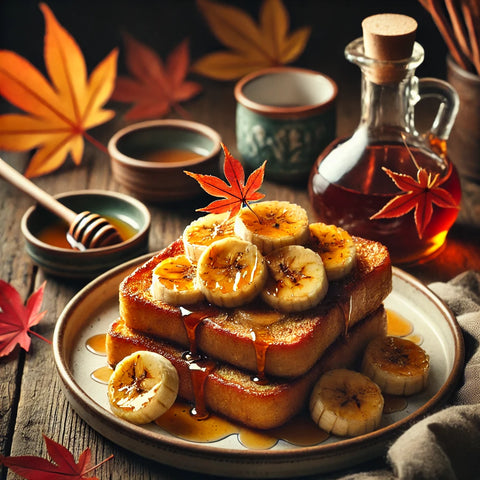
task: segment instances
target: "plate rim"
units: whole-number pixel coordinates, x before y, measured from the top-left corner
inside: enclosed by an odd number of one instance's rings
[[[63,390],[69,402],[79,416],[96,431],[116,444],[137,454],[178,468],[176,464],[148,455],[119,443],[91,424],[93,419],[99,420],[115,430],[125,432],[129,438],[133,435],[139,437],[139,441],[158,450],[220,463],[245,464],[275,466],[290,464],[294,461],[319,461],[323,459],[347,455],[365,444],[369,446],[368,450],[378,450],[380,442],[386,450],[386,445],[393,437],[397,437],[412,424],[443,405],[457,387],[463,370],[465,355],[463,333],[454,314],[447,304],[423,283],[412,275],[392,265],[392,275],[410,284],[428,298],[441,313],[447,324],[454,341],[454,358],[450,373],[440,388],[427,402],[405,417],[391,424],[367,434],[357,437],[342,439],[328,444],[277,450],[238,449],[222,447],[213,447],[206,443],[195,442],[151,431],[118,418],[93,400],[77,383],[61,348],[63,335],[67,326],[69,316],[73,313],[76,305],[91,294],[102,283],[133,270],[152,257],[156,253],[147,253],[115,267],[91,281],[72,297],[63,310],[56,322],[53,339],[54,360]],[[183,470],[190,470],[199,473],[211,473],[211,470],[193,469],[182,466]],[[236,473],[241,477],[249,477],[241,472],[229,472],[229,474]],[[362,457],[362,461],[378,456],[378,452],[370,457]],[[253,473],[257,476],[262,473],[258,470]],[[323,471],[316,468],[312,473]]]

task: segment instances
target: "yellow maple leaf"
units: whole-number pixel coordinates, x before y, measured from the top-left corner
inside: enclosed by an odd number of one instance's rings
[[[60,25],[47,5],[40,4],[46,25],[44,57],[46,67],[51,83],[28,61],[14,52],[4,50],[0,52],[0,94],[11,103],[31,115],[16,113],[0,115],[0,149],[18,151],[37,149],[24,175],[31,178],[49,173],[62,166],[69,152],[75,164],[80,165],[84,150],[84,138],[88,139],[98,147],[105,151],[105,147],[86,133],[88,129],[99,125],[109,120],[115,115],[114,111],[102,109],[103,105],[108,101],[114,89],[118,51],[115,49],[96,67],[88,79],[87,70],[82,52],[72,36]]]
[[[215,52],[206,55],[195,62],[191,68],[195,72],[219,80],[234,80],[246,74],[261,68],[288,64],[297,59],[303,51],[311,34],[311,27],[303,27],[289,34],[289,15],[281,0],[264,0],[261,4],[258,23],[249,15],[239,8],[222,4],[208,0],[197,0],[197,5],[205,17],[214,35],[230,50]]]

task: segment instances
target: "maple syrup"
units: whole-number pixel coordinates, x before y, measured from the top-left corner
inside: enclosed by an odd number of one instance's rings
[[[186,163],[193,163],[204,156],[193,151],[185,149],[165,149],[163,150],[158,150],[151,152],[149,152],[140,157],[140,160],[149,162],[166,163],[175,163],[179,162]]]
[[[311,184],[311,200],[316,213],[323,222],[337,224],[352,234],[377,241],[387,246],[393,263],[412,263],[421,258],[429,257],[443,245],[448,232],[458,216],[458,208],[445,208],[434,205],[432,216],[420,239],[418,233],[413,210],[397,218],[371,220],[370,217],[381,210],[390,200],[402,193],[381,167],[385,167],[395,172],[401,172],[416,179],[417,170],[406,148],[399,144],[383,144],[367,146],[358,159],[347,158],[340,150],[341,141],[337,141],[317,159],[317,169]],[[438,173],[442,179],[441,188],[449,192],[458,207],[461,199],[461,188],[457,171],[450,162],[447,166],[441,165],[433,155],[429,155],[417,148],[411,146],[410,150],[417,162],[434,174]],[[355,159],[354,167],[342,175],[341,168],[330,169],[329,163],[333,161],[337,163],[352,163]],[[333,156],[336,150],[340,155]]]
[[[351,234],[378,241],[388,247],[393,263],[417,263],[427,260],[443,246],[448,232],[457,218],[461,195],[461,189],[457,171],[447,156],[446,143],[458,110],[458,95],[448,83],[433,78],[419,79],[413,74],[424,58],[423,48],[414,41],[417,23],[408,16],[393,14],[369,16],[362,24],[364,36],[351,42],[345,49],[346,58],[360,67],[362,73],[361,116],[359,126],[349,138],[338,139],[331,143],[317,159],[309,180],[309,194],[312,205],[320,221],[336,224],[346,229]],[[421,134],[417,131],[415,121],[415,106],[422,98],[433,97],[440,101],[438,113],[429,131]],[[393,212],[388,203],[395,198],[404,202]],[[442,206],[437,205],[436,192],[442,194]],[[397,175],[397,184],[391,179]],[[398,174],[404,182],[398,183]]]
[[[69,227],[67,223],[59,220],[45,226],[37,235],[37,238],[41,241],[55,247],[72,250],[73,248],[67,239],[67,234]],[[134,226],[118,218],[104,215],[102,215],[108,222],[116,228],[123,242],[134,236],[137,232]]]
[[[386,309],[387,319],[387,335],[394,336],[404,337],[413,333],[413,324],[402,316],[396,312],[390,309]]]
[[[106,355],[106,334],[102,333],[103,334],[98,334],[91,337],[86,341],[86,346],[89,351],[98,355]]]

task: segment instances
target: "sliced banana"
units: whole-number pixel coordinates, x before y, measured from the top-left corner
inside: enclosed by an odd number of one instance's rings
[[[299,245],[290,245],[275,250],[265,257],[269,272],[269,276],[262,294],[263,300],[275,309],[284,312],[296,312],[305,310],[319,304],[326,294],[328,289],[328,281],[322,261],[319,255],[312,250]]]
[[[229,237],[212,243],[202,254],[197,265],[197,277],[199,286],[208,301],[216,305],[226,307],[234,307],[242,305],[251,301],[259,294],[265,283],[267,276],[267,268],[263,256],[255,245],[235,237]]]
[[[276,249],[286,245],[303,244],[307,241],[309,236],[308,223],[309,223],[306,211],[298,205],[283,201],[266,201],[253,204],[249,207],[245,207],[240,211],[235,220],[234,228],[236,235],[245,240],[255,244],[264,255]]]
[[[383,410],[384,400],[379,387],[365,375],[351,370],[344,369],[330,370],[322,375],[312,391],[309,407],[312,419],[322,429],[335,435],[352,437],[368,433],[379,427]]]
[[[152,275],[151,294],[156,299],[172,305],[187,305],[199,302],[205,298],[197,283],[196,271],[197,267],[188,259],[186,255],[181,254],[176,256],[167,258],[160,262],[154,269]]]
[[[383,393],[395,395],[412,395],[424,389],[427,383],[429,371],[429,357],[420,346],[409,340],[392,336],[374,338],[365,349],[362,365],[362,372],[378,384]]]
[[[195,220],[185,228],[182,236],[185,252],[188,258],[194,263],[196,263],[207,246],[217,240],[228,237],[234,236],[234,218],[229,218],[229,212],[219,214],[209,214]]]
[[[328,225],[320,222],[314,223],[309,225],[312,243],[312,248],[319,253],[323,261],[329,280],[337,280],[343,278],[351,272],[356,263],[356,247],[352,238],[348,232],[341,228],[334,225]]]
[[[169,409],[173,404],[177,397],[179,385],[178,373],[169,360],[157,353],[146,351],[138,351],[126,357],[118,363],[110,378],[108,385],[108,397],[112,411],[117,416],[135,424],[144,424],[154,421]]]

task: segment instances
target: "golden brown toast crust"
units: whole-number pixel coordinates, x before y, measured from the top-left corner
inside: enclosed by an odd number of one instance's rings
[[[222,309],[203,303],[191,306],[186,309],[166,304],[153,298],[150,292],[152,270],[162,259],[183,253],[183,242],[179,239],[138,268],[121,283],[119,295],[120,316],[129,328],[163,339],[188,349],[195,349],[209,356],[253,372],[257,371],[257,354],[255,347],[263,342],[269,344],[265,355],[265,372],[273,376],[294,377],[304,374],[312,367],[330,345],[351,326],[376,309],[391,291],[392,285],[391,263],[387,249],[379,243],[354,237],[357,250],[357,264],[352,273],[342,280],[331,282],[326,297],[319,306],[299,314],[276,314],[259,300],[244,308]],[[203,318],[195,330],[194,346],[189,340],[184,322],[190,318],[189,311]],[[282,318],[264,329],[247,320],[252,314],[262,317],[276,315]],[[257,342],[252,341],[252,335],[256,336]]]
[[[208,411],[216,413],[253,428],[268,429],[282,425],[304,408],[313,385],[323,372],[335,368],[352,367],[363,352],[368,342],[376,336],[386,334],[386,316],[383,305],[350,330],[347,336],[339,338],[327,351],[324,356],[304,375],[298,378],[289,380],[281,379],[270,380],[268,384],[262,385],[252,380],[251,374],[228,365],[216,362],[213,370],[206,379],[204,400]],[[126,356],[138,350],[149,350],[162,354],[172,362],[179,374],[179,397],[194,403],[194,393],[188,363],[185,359],[183,350],[157,339],[139,334],[128,328],[123,320],[119,320],[111,325],[107,335],[107,360],[113,367]]]

